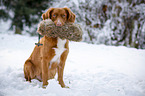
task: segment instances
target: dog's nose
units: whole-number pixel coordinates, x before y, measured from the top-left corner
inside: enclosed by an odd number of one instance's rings
[[[62,24],[61,23],[57,23],[56,26],[62,26]]]
[[[60,20],[58,20],[56,26],[62,26],[62,22],[61,24]]]

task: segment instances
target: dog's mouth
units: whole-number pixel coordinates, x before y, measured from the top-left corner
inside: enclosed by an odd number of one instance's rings
[[[55,25],[59,27],[63,26],[64,25],[64,21],[63,23],[59,18],[58,20],[54,21]]]

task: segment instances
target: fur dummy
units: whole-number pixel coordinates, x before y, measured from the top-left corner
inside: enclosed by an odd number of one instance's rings
[[[64,24],[66,25],[60,26],[56,26],[52,20],[51,19],[48,19],[41,21],[38,26],[37,32],[43,36],[53,37],[55,37],[53,38],[58,37],[62,39],[67,39],[71,41],[75,41],[78,42],[82,40],[82,37],[83,33],[81,28],[79,24],[69,23]]]

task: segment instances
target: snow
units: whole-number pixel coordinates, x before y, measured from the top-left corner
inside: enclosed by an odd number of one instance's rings
[[[42,89],[42,82],[33,79],[31,83],[25,81],[23,71],[23,66],[25,61],[30,55],[35,45],[33,44],[37,42],[37,37],[21,36],[22,35],[2,34],[1,32],[0,37],[0,44],[1,42],[0,51],[0,96],[145,96],[145,50],[139,49],[129,48],[121,46],[119,47],[100,45],[96,45],[88,44],[81,42],[70,42],[70,51],[67,59],[65,68],[64,73],[64,80],[67,86],[71,88],[61,88],[57,81],[57,75],[55,79],[49,80],[49,84],[46,89]]]

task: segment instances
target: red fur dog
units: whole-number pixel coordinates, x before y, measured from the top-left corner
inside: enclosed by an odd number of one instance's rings
[[[63,80],[63,74],[65,63],[69,50],[69,41],[65,39],[60,39],[59,37],[55,38],[45,36],[39,41],[44,45],[42,46],[35,46],[35,47],[30,57],[25,61],[24,68],[24,73],[26,80],[31,82],[32,81],[30,80],[35,78],[41,81],[43,81],[43,88],[45,88],[48,84],[48,80],[54,78],[54,77],[57,71],[58,75],[58,80],[61,87],[66,87]],[[49,8],[47,12],[43,14],[42,13],[43,20],[48,19],[48,18],[52,20],[55,24],[57,26],[63,26],[64,24],[69,22],[70,24],[71,22],[74,23],[75,21],[75,14],[68,8]]]

